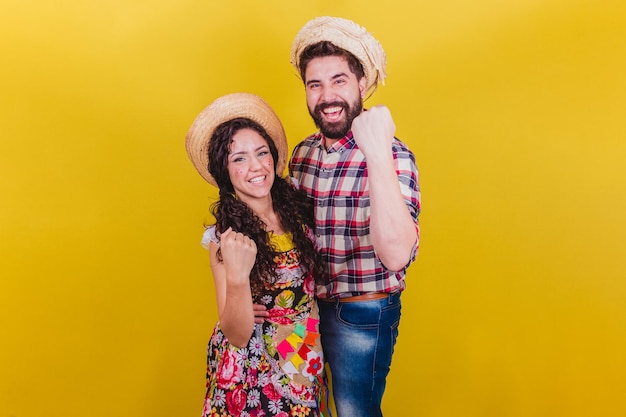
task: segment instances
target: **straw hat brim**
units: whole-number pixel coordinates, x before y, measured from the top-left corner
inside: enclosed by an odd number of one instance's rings
[[[217,183],[208,170],[209,160],[208,150],[210,141],[216,128],[223,123],[236,118],[247,118],[261,125],[266,131],[275,144],[278,151],[278,161],[276,161],[276,175],[281,176],[286,166],[287,160],[287,142],[285,133],[282,123],[268,103],[258,96],[248,93],[233,93],[221,97],[215,100],[198,115],[187,133],[185,143],[188,156],[199,174],[212,185],[218,187]]]

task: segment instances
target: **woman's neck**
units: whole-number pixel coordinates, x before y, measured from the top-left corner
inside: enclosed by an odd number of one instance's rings
[[[275,234],[283,234],[284,232],[279,217],[273,209],[263,213],[258,213],[260,212],[255,213],[261,220],[265,225],[265,229],[267,232],[271,232]]]
[[[278,214],[275,212],[271,197],[261,200],[245,201],[255,215],[260,218],[265,225],[265,229],[267,232],[271,232],[275,234],[280,234],[284,233]]]

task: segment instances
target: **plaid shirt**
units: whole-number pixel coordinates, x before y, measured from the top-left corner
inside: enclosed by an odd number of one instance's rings
[[[327,151],[324,147],[322,134],[317,133],[307,138],[295,147],[290,162],[290,174],[315,202],[316,234],[320,240],[322,253],[329,267],[330,279],[327,285],[319,287],[317,292],[320,298],[346,297],[373,292],[394,292],[404,290],[406,268],[414,260],[417,253],[417,245],[413,250],[409,264],[400,271],[390,271],[385,268],[375,253],[369,230],[370,206],[367,165],[363,154],[359,150],[350,131],[347,136],[338,141]],[[414,156],[405,144],[395,138],[392,146],[401,192],[419,233],[418,217],[421,203],[417,169]]]

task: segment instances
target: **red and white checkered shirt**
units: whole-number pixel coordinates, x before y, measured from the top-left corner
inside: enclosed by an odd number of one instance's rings
[[[367,164],[350,131],[347,136],[338,141],[329,149],[325,149],[321,132],[311,135],[295,147],[290,162],[290,174],[315,202],[316,234],[320,240],[321,250],[329,268],[330,280],[327,285],[318,287],[319,298],[346,297],[375,292],[395,292],[404,290],[406,268],[414,260],[417,253],[417,243],[413,251],[408,265],[400,271],[390,271],[385,268],[374,251],[369,229],[370,205]],[[414,156],[405,144],[395,138],[392,146],[401,192],[415,224],[419,236],[418,216],[421,206],[418,172]]]

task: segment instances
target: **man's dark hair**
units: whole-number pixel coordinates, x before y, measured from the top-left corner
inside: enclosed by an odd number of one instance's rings
[[[299,67],[300,73],[302,80],[306,82],[305,78],[305,74],[308,63],[315,58],[330,56],[335,56],[344,57],[348,64],[350,70],[354,73],[358,80],[361,80],[365,75],[363,67],[360,61],[351,53],[344,49],[339,47],[328,41],[322,41],[317,43],[310,45],[304,49],[300,56]]]

